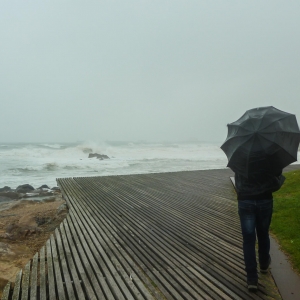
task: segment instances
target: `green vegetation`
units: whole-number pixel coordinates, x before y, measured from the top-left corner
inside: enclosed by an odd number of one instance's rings
[[[284,174],[286,180],[281,189],[273,194],[274,198],[274,207],[271,228],[271,232],[275,234],[283,251],[288,255],[295,270],[297,270],[300,274],[300,170],[289,172]]]

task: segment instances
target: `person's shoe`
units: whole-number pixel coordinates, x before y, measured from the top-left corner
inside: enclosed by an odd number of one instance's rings
[[[250,292],[256,292],[258,288],[257,285],[258,287],[258,281],[256,280],[247,280],[247,285],[249,293]]]
[[[269,267],[271,263],[271,258],[270,256],[267,264],[268,265],[261,265],[260,268],[260,272],[265,274],[268,273]]]

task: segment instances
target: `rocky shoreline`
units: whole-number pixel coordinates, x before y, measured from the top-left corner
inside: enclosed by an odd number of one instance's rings
[[[22,184],[24,185],[20,185],[15,189],[13,189],[7,186],[0,188],[0,203],[12,201],[10,200],[17,200],[25,198],[45,197],[56,196],[54,195],[61,191],[58,187],[54,187],[50,189],[47,185],[43,185],[40,187],[36,189],[32,186],[29,184]]]
[[[36,188],[28,184],[23,184],[14,189],[7,186],[0,188],[0,298],[3,289],[8,281],[13,282],[18,271],[26,265],[26,264],[34,255],[46,242],[54,231],[64,219],[68,212],[67,206],[58,187],[49,188],[46,184]]]

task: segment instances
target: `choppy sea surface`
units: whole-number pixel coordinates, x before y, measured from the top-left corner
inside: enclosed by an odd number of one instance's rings
[[[47,184],[50,187],[56,186],[56,178],[100,176],[169,172],[191,170],[200,170],[226,168],[227,159],[221,148],[219,143],[143,143],[109,142],[103,143],[83,142],[81,143],[58,144],[50,143],[34,143],[0,144],[0,187],[7,186],[15,188],[19,185],[28,183],[37,188],[43,184]],[[110,159],[100,160],[96,158],[88,158],[89,153],[95,153],[108,155]]]

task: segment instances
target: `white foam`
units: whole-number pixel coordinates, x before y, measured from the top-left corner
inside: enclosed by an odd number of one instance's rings
[[[218,144],[211,144],[195,143],[185,144],[181,143],[175,144],[157,144],[135,143],[112,144],[104,143],[87,142],[79,144],[26,144],[8,145],[8,148],[0,148],[0,187],[7,185],[13,188],[20,184],[29,183],[34,186],[45,184],[54,186],[56,183],[54,179],[64,177],[72,177],[114,175],[133,174],[156,172],[163,172],[204,169],[224,168],[227,163],[227,158],[220,148]],[[109,155],[110,159],[104,160],[99,160],[96,158],[88,158],[88,152],[90,152]]]

